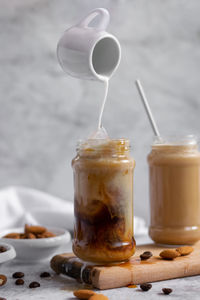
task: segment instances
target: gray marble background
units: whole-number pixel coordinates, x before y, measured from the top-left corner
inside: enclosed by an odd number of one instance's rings
[[[199,117],[200,107],[199,91],[200,73],[200,0],[82,0],[0,0],[0,166],[0,187],[11,185],[24,185],[45,191],[72,201],[73,197],[72,171],[70,164],[75,154],[75,147],[77,139],[86,137],[94,130],[97,124],[98,112],[104,91],[101,83],[84,81],[68,77],[62,71],[57,62],[55,51],[57,42],[62,32],[90,10],[96,7],[105,7],[111,12],[111,23],[108,30],[117,36],[122,46],[122,60],[118,71],[111,80],[108,100],[105,110],[103,122],[111,137],[129,137],[132,143],[134,156],[136,161],[135,178],[135,213],[148,219],[148,171],[146,159],[153,138],[151,129],[133,82],[138,76],[142,80],[161,133],[165,135],[172,133],[182,134],[191,133],[199,134],[200,125]]]

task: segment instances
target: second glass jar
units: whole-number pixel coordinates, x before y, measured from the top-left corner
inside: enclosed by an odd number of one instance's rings
[[[165,244],[192,244],[200,239],[200,152],[199,152],[196,138],[192,136],[187,136],[184,138],[169,138],[161,142],[157,142],[153,144],[151,153],[148,156],[150,183],[150,201],[151,219],[149,231],[150,236],[155,242]]]

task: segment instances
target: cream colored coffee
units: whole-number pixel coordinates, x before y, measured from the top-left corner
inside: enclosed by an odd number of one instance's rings
[[[151,238],[157,243],[172,244],[192,244],[200,239],[200,154],[196,142],[186,144],[186,142],[181,145],[175,144],[162,144],[154,145],[151,152],[148,156],[150,184],[150,203],[151,217],[149,233]]]

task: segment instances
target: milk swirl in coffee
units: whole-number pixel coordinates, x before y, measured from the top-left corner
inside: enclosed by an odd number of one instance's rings
[[[109,139],[100,141],[95,139],[88,140],[80,145],[77,150],[77,155],[72,162],[74,173],[74,189],[75,193],[74,200],[75,223],[74,232],[73,250],[76,255],[83,260],[101,263],[105,263],[123,261],[129,258],[135,252],[135,242],[133,238],[133,171],[135,164],[134,160],[130,157],[129,148],[129,141],[124,139],[118,140],[113,140]]]

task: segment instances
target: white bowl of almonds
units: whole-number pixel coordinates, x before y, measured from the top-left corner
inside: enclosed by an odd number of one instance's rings
[[[47,259],[59,251],[60,247],[67,246],[71,239],[70,233],[64,229],[59,228],[39,226],[25,225],[24,228],[14,228],[6,230],[0,233],[0,242],[7,243],[11,245],[15,248],[16,254],[16,259],[26,262],[32,262]]]

